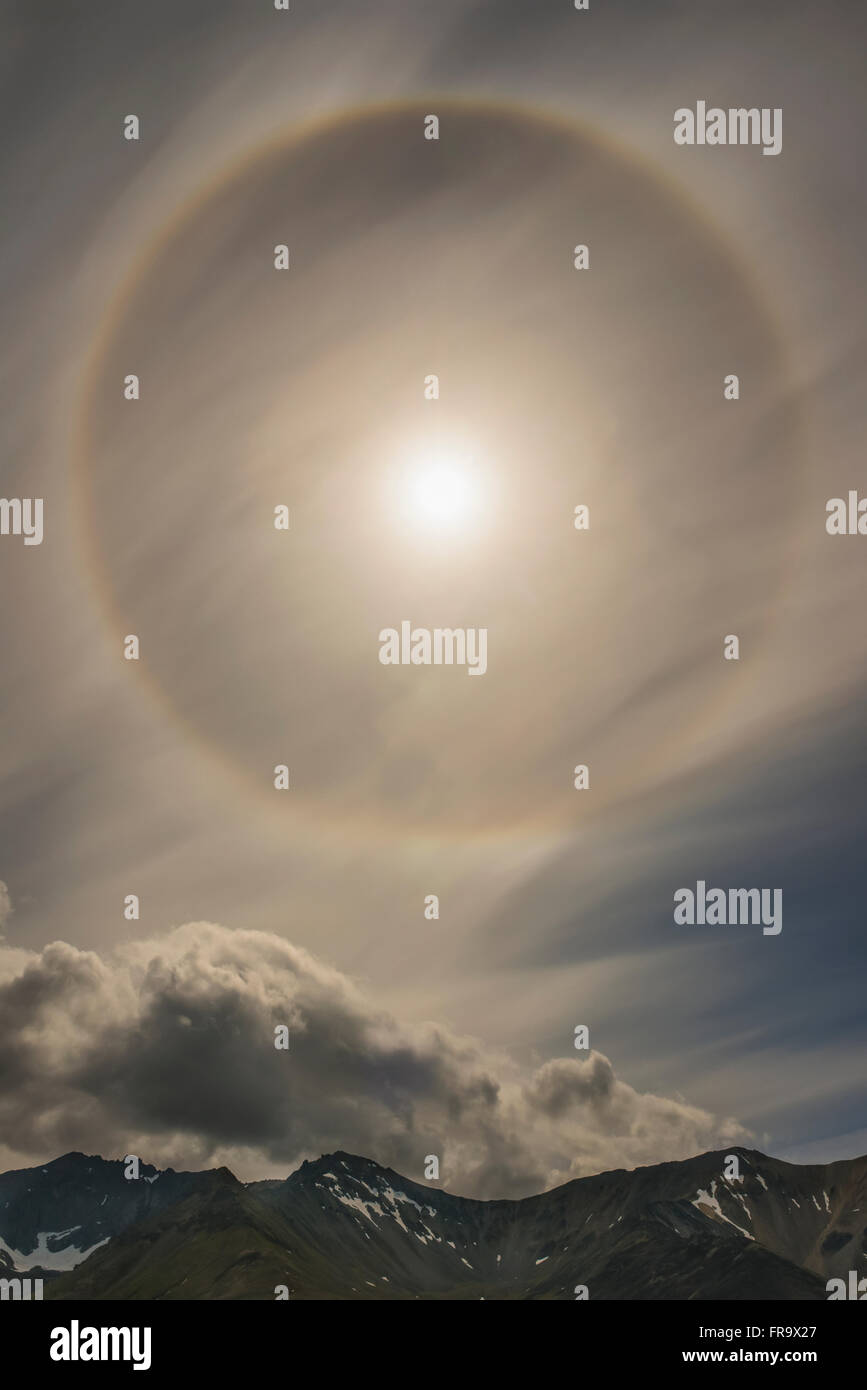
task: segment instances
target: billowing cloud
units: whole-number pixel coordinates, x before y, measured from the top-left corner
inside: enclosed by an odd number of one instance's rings
[[[640,1093],[616,1077],[610,1061],[601,1054],[549,1061],[533,1073],[523,1072],[509,1058],[435,1024],[407,1025],[377,1008],[350,978],[276,936],[200,922],[179,927],[162,937],[127,944],[109,958],[56,941],[37,953],[0,950],[0,1128],[22,1152],[96,1148],[110,1156],[135,1151],[148,1160],[192,1167],[246,1154],[247,1177],[293,1168],[302,1158],[339,1148],[361,1153],[421,1178],[426,1154],[439,1155],[443,1184],[465,1196],[518,1196],[606,1167],[652,1163],[743,1140],[744,1129],[682,1102]],[[284,1023],[291,1029],[289,1051],[274,1048],[274,1029]]]

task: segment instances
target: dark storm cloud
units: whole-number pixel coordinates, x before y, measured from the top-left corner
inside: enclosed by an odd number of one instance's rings
[[[639,1093],[618,1079],[605,1056],[555,1060],[525,1074],[483,1044],[436,1025],[407,1025],[375,1007],[347,977],[279,938],[195,922],[164,937],[127,946],[111,961],[57,941],[37,955],[0,950],[0,1055],[3,1059],[0,1122],[9,1147],[24,1152],[78,1147],[210,1163],[242,1150],[250,1161],[290,1167],[306,1156],[344,1147],[373,1157],[411,1176],[420,1176],[426,1154],[438,1154],[444,1183],[459,1193],[489,1197],[523,1195],[571,1176],[622,1163],[649,1163],[744,1139],[745,1130],[680,1101]],[[274,1027],[290,1026],[290,1051],[274,1049]]]

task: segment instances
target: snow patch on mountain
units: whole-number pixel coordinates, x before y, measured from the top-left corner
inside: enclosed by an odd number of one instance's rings
[[[699,1189],[691,1204],[699,1210],[704,1206],[710,1208],[717,1217],[737,1230],[748,1239],[753,1240],[755,1236],[732,1220],[723,1212],[716,1194],[717,1183],[714,1179],[711,1184],[711,1189],[709,1193],[704,1189]]]
[[[11,1257],[17,1270],[25,1271],[37,1266],[47,1269],[62,1271],[70,1271],[85,1260],[94,1250],[108,1243],[109,1236],[83,1250],[71,1245],[59,1250],[49,1250],[47,1241],[62,1238],[81,1228],[77,1226],[61,1232],[38,1232],[36,1248],[29,1254],[14,1250],[0,1237],[0,1249]]]

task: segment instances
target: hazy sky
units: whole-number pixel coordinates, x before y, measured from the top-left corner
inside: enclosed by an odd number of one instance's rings
[[[670,1159],[745,1139],[782,1157],[836,1159],[867,1150],[863,921],[865,538],[827,536],[825,501],[867,487],[863,462],[867,198],[860,175],[866,24],[849,3],[593,3],[581,14],[565,0],[299,1],[284,15],[265,0],[110,0],[35,6],[5,1],[2,14],[3,226],[0,496],[44,498],[44,543],[0,535],[0,882],[0,1165],[23,1166],[71,1148],[192,1167],[227,1162],[243,1179],[285,1172],[303,1158],[344,1147],[420,1176],[425,1154],[440,1154],[445,1185],[468,1194],[517,1195],[584,1172]],[[782,150],[675,145],[673,111],[697,103],[782,108]],[[673,892],[696,884],[783,889],[783,928],[676,926]],[[488,630],[487,671],[380,664],[379,631],[412,625]],[[435,519],[417,499],[432,459],[470,493]],[[573,1049],[575,1025],[589,1025],[594,1056]],[[288,1056],[271,1045],[278,1022],[293,1030]],[[723,400],[723,377],[739,373],[741,400]],[[140,636],[141,661],[122,659],[128,633]],[[590,790],[573,790],[575,764],[590,766]],[[740,636],[740,662],[722,659],[728,633]],[[140,895],[141,920],[124,920],[124,897]],[[573,269],[575,244],[590,246],[590,270]],[[291,530],[274,530],[275,505],[291,508]],[[426,114],[440,116],[440,140],[422,138]],[[140,376],[141,400],[124,400],[126,374]],[[274,765],[290,767],[290,790],[274,790]],[[590,506],[590,530],[574,530],[575,505]],[[128,113],[140,117],[141,139],[122,138]],[[427,374],[440,376],[440,400],[423,399]],[[290,270],[273,269],[278,243],[290,246]],[[439,920],[424,919],[427,894],[440,896]]]

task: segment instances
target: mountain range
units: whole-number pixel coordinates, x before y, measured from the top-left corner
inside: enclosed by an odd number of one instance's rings
[[[340,1152],[304,1163],[286,1179],[241,1183],[226,1168],[190,1173],[141,1165],[138,1180],[125,1179],[123,1162],[69,1153],[45,1165],[0,1175],[0,1277],[25,1272],[45,1279],[45,1298],[64,1300],[272,1300],[279,1295],[297,1300],[508,1299],[572,1300],[583,1285],[592,1300],[824,1300],[829,1277],[867,1276],[867,1158],[800,1167],[743,1148],[632,1170],[618,1170],[582,1178],[523,1200],[474,1200],[412,1181],[370,1160]],[[724,1176],[731,1153],[737,1156],[740,1178]]]

